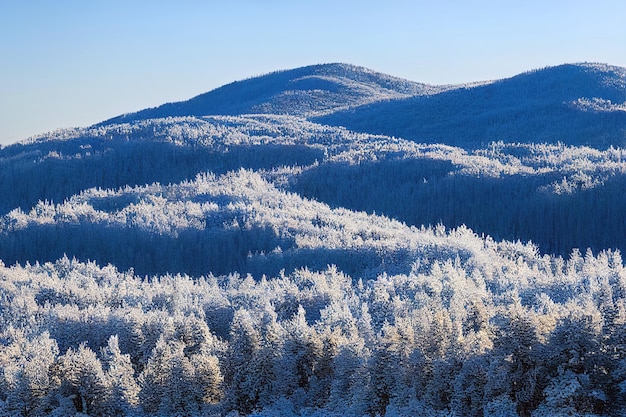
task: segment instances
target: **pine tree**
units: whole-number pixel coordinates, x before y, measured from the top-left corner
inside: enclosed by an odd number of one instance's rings
[[[197,400],[203,404],[212,404],[219,403],[223,397],[223,377],[220,368],[217,356],[203,350],[189,357],[189,362],[193,371],[193,380],[191,383],[196,391]]]
[[[118,344],[118,335],[110,336],[107,346],[102,349],[102,355],[106,371],[106,375],[111,385],[111,399],[112,405],[120,414],[125,414],[138,404],[138,399],[139,387],[136,382],[132,365],[129,354],[122,354]]]
[[[0,364],[4,371],[0,373],[0,385],[3,389],[5,401],[5,407],[9,412],[24,416],[33,416],[45,414],[50,411],[50,396],[56,386],[55,381],[50,376],[59,352],[56,342],[50,338],[47,332],[37,336],[30,340],[21,331],[10,329],[3,336],[10,336],[10,341],[4,349],[0,349]]]
[[[315,373],[317,369],[323,353],[323,342],[314,330],[308,325],[304,308],[300,305],[295,316],[284,325],[286,334],[283,346],[282,359],[280,365],[279,382],[293,400],[296,410],[300,407],[309,406],[309,401],[313,400],[308,394],[312,384],[316,379]]]
[[[226,398],[227,408],[238,411],[243,414],[248,414],[258,407],[258,396],[261,386],[257,384],[257,378],[261,377],[254,372],[255,358],[261,346],[261,338],[248,311],[241,309],[235,313],[231,329],[231,336],[224,378],[226,386]]]
[[[59,395],[72,400],[74,411],[96,416],[107,416],[112,414],[111,397],[111,388],[103,370],[101,362],[93,351],[85,344],[81,344],[76,351],[70,347],[64,356],[59,357],[52,372],[53,377],[59,386],[57,390]]]
[[[172,350],[162,335],[157,342],[148,361],[138,379],[138,384],[140,388],[139,397],[139,402],[144,411],[151,413],[157,412],[165,396],[165,393],[172,376]]]
[[[539,341],[535,326],[525,315],[524,310],[512,312],[505,325],[498,329],[496,338],[494,342],[494,349],[493,360],[498,363],[497,367],[503,371],[507,379],[507,385],[504,389],[517,405],[517,410],[521,417],[528,416],[538,406],[542,399],[542,391],[545,386],[544,350]],[[502,381],[488,381],[489,390],[494,391],[491,387],[502,384]],[[500,371],[489,375],[489,379],[503,377]],[[516,307],[521,310],[521,305]]]

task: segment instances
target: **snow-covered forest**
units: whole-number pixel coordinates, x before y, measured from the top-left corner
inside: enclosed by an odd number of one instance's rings
[[[64,258],[52,263],[1,268],[2,307],[2,412],[11,415],[72,415],[77,411],[90,415],[203,415],[259,412],[264,415],[449,415],[472,416],[605,414],[617,415],[624,410],[626,319],[626,272],[618,252],[574,254],[567,260],[538,255],[535,247],[481,239],[466,229],[445,232],[441,229],[413,231],[460,253],[418,258],[406,273],[359,280],[331,266],[315,271],[305,269],[261,279],[235,274],[191,278],[186,275],[143,276]]]
[[[58,130],[0,149],[0,415],[15,416],[176,416],[488,416],[619,415],[626,412],[626,271],[621,254],[626,250],[625,137],[626,70],[620,68],[588,64],[540,70],[502,81],[460,86],[427,86],[344,65],[307,67],[234,83],[183,103],[172,103],[84,128]],[[433,138],[414,128],[414,110],[430,101],[431,127],[441,123],[452,128]],[[516,91],[519,121],[505,109],[497,115],[486,108],[500,105]],[[536,113],[546,102],[551,107],[539,131]],[[398,137],[382,135],[392,125],[411,134]],[[460,113],[475,101],[475,119]],[[467,118],[467,136],[452,127]],[[493,138],[480,129],[509,133]]]

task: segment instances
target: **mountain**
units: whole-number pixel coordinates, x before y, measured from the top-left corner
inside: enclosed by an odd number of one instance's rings
[[[186,101],[168,104],[116,117],[98,125],[103,125],[155,118],[186,116],[258,114],[287,114],[304,117],[320,123],[346,127],[351,130],[400,137],[422,143],[442,143],[469,149],[480,148],[493,141],[528,143],[546,142],[607,148],[626,144],[626,69],[602,64],[568,64],[531,71],[508,79],[470,84],[435,86],[404,80],[347,64],[324,64],[277,72],[229,84]]]
[[[623,68],[585,64],[546,68],[499,81],[461,86],[425,86],[340,63],[284,71],[235,83],[185,102],[165,105],[84,128],[62,129],[0,149],[0,416],[349,416],[607,416],[626,415],[626,270],[621,253],[626,252],[626,149],[623,145],[625,88]]]
[[[232,115],[255,113],[272,114],[287,114],[301,116],[318,116],[340,110],[380,101],[433,93],[441,91],[446,87],[436,87],[409,81],[376,72],[365,68],[344,64],[323,64],[277,72],[229,84],[183,102],[168,103],[161,106],[119,116],[101,123],[106,124],[126,122],[134,120],[181,116]]]
[[[401,137],[418,142],[441,143],[472,149],[478,148],[494,141],[529,143],[547,142],[590,146],[601,148],[626,145],[626,68],[597,64],[568,64],[529,72],[510,78],[468,88],[455,88],[435,94],[396,99],[343,110],[312,119],[321,123],[344,126],[352,130]]]
[[[17,208],[28,213],[40,200],[58,204],[90,188],[116,189],[156,183],[173,184],[194,179],[199,174],[209,171],[217,175],[244,168],[260,172],[273,182],[280,181],[280,188],[330,205],[389,216],[413,226],[444,224],[449,227],[466,226],[499,239],[533,241],[543,252],[566,256],[575,248],[599,250],[610,248],[626,249],[621,237],[626,231],[620,216],[626,202],[617,191],[624,181],[621,144],[626,136],[626,69],[600,64],[565,65],[533,71],[500,81],[462,86],[433,87],[402,80],[359,67],[342,64],[326,64],[278,72],[224,86],[193,99],[131,114],[89,128],[61,130],[0,149],[0,215]],[[232,113],[266,111],[295,113],[290,115],[265,114],[226,116],[174,116],[178,113]],[[17,261],[34,260],[15,253],[11,259]],[[418,145],[435,141],[437,146]],[[6,239],[12,234],[4,229]]]
[[[40,221],[30,221],[18,227],[25,213],[37,217],[39,208],[62,203],[90,189],[116,190],[152,184],[181,184],[207,172],[218,175],[242,169],[256,171],[281,190],[324,203],[331,207],[382,214],[416,227],[442,225],[449,227],[465,226],[498,239],[533,241],[542,252],[567,256],[575,248],[601,250],[614,247],[626,251],[626,224],[621,221],[626,205],[626,196],[619,191],[626,182],[626,155],[622,149],[601,150],[563,145],[493,143],[487,148],[470,152],[458,147],[420,144],[400,138],[352,132],[343,128],[317,124],[296,116],[249,115],[153,119],[81,129],[68,130],[0,150],[0,192],[5,196],[0,203],[0,212],[8,217],[0,226],[0,252],[10,263],[53,259],[65,253],[80,259],[101,259],[124,268],[132,266],[127,254],[118,251],[119,239],[146,247],[152,233],[146,233],[142,221],[150,223],[153,216],[127,224],[104,228],[107,239],[97,239],[97,249],[84,245],[74,246],[53,242],[80,242],[84,239],[66,237],[72,232],[78,236],[95,235],[91,219],[78,220],[68,228],[63,215],[46,216],[42,230]],[[152,273],[183,272],[198,275],[208,272],[226,273],[231,265],[246,265],[233,251],[234,261],[224,256],[221,264],[210,263],[170,262],[150,270],[148,261],[136,262],[135,268]],[[118,204],[101,203],[100,210],[109,216],[121,215]],[[171,248],[166,251],[172,258],[185,255]],[[255,268],[255,274],[270,274],[270,270]],[[120,238],[127,233],[144,236],[140,238]],[[191,252],[192,244],[177,247]],[[271,230],[281,230],[281,225],[271,225]],[[237,233],[227,239],[243,239]],[[312,256],[307,262],[318,265]]]

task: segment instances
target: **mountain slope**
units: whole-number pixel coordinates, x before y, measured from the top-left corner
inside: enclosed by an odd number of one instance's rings
[[[290,111],[301,116],[269,114],[191,116],[136,119],[86,128],[59,130],[0,150],[0,416],[198,416],[202,415],[333,416],[626,416],[626,271],[621,253],[626,252],[626,148],[492,142],[480,149],[468,149],[485,128],[504,129],[513,136],[541,134],[540,127],[576,134],[575,128],[603,131],[609,144],[623,112],[623,70],[613,68],[566,66],[503,80],[495,87],[424,89],[357,68],[333,65],[284,72],[229,87],[233,101],[221,93],[183,104],[190,111]],[[465,144],[463,148],[354,131],[305,119],[393,96],[413,96],[385,104],[392,114],[376,113],[363,122],[402,129],[420,94],[431,94],[430,101],[442,104],[418,116],[441,119],[441,134]],[[616,124],[584,118],[579,115],[609,115]],[[586,130],[581,137],[601,143]],[[365,104],[351,114],[372,108]]]
[[[260,114],[286,114],[304,117],[321,123],[346,127],[351,130],[398,137],[425,143],[442,143],[474,149],[493,141],[532,143],[542,142],[592,146],[601,148],[626,145],[626,69],[602,64],[569,64],[532,71],[498,81],[456,86],[433,86],[400,79],[364,68],[343,64],[323,64],[277,72],[229,84],[186,101],[172,103],[119,116],[103,122],[98,126],[154,118],[186,116]]]
[[[194,178],[197,173],[209,171],[219,174],[238,169],[270,170],[284,166],[308,166],[329,157],[344,154],[348,160],[351,156],[368,155],[399,142],[385,138],[353,133],[341,128],[319,125],[291,116],[270,116],[258,115],[246,117],[216,116],[200,118],[193,117],[141,120],[129,123],[111,124],[94,128],[64,130],[0,149],[0,192],[4,197],[0,202],[0,215],[18,206],[26,211],[40,200],[62,201],[90,187],[113,188],[149,184],[154,182],[171,183]],[[352,155],[352,147],[358,147],[361,151]]]
[[[560,65],[530,72],[507,79],[471,88],[457,88],[434,95],[413,97],[376,103],[334,113],[314,119],[318,122],[344,126],[352,130],[394,136],[427,143],[441,143],[468,148],[476,148],[493,141],[536,143],[542,142],[592,146],[601,148],[626,145],[626,68],[595,64]]]
[[[199,276],[208,274],[225,275],[232,272],[251,273],[260,278],[262,274],[274,276],[281,271],[304,267],[319,271],[331,263],[358,277],[373,278],[383,272],[409,272],[415,256],[435,256],[438,260],[472,256],[471,249],[458,242],[452,245],[448,239],[434,236],[433,231],[420,231],[384,217],[340,209],[330,209],[327,205],[279,190],[252,171],[240,170],[218,177],[211,174],[199,175],[193,180],[167,186],[157,184],[114,191],[90,189],[58,205],[40,203],[27,213],[17,209],[0,219],[0,250],[5,261],[11,264],[18,262],[54,261],[66,254],[75,258],[96,260],[100,264],[113,264],[124,270],[131,268],[141,275],[184,273]]]
[[[396,78],[363,68],[345,64],[323,64],[277,72],[229,84],[183,102],[168,103],[161,106],[119,116],[101,123],[104,124],[126,122],[134,120],[175,116],[234,115],[253,113],[284,114],[303,116],[323,115],[338,110],[379,101],[437,92],[443,89]]]
[[[508,145],[493,142],[488,148],[468,152],[460,148],[441,145],[424,145],[402,139],[355,133],[342,128],[317,124],[295,116],[249,115],[154,119],[83,129],[68,130],[0,150],[0,193],[5,196],[0,202],[0,215],[19,207],[25,213],[50,203],[60,204],[89,188],[122,189],[156,183],[165,185],[189,181],[207,172],[220,175],[241,169],[256,171],[277,188],[339,208],[382,214],[414,226],[443,224],[447,227],[465,226],[498,239],[533,241],[542,252],[567,256],[575,248],[599,250],[616,247],[624,251],[626,196],[620,191],[626,182],[626,151],[619,149],[600,150],[560,145]],[[92,230],[74,225],[68,230],[59,217],[33,232],[19,232],[20,245],[15,246],[10,228],[0,229],[0,254],[12,262],[37,259],[41,230],[65,229],[82,236],[93,236]],[[104,233],[118,247],[133,239],[148,247],[151,240],[124,229],[109,229]],[[60,253],[85,259],[101,259],[95,251],[86,253],[67,245]],[[124,268],[132,266],[125,253],[110,256],[105,260]],[[108,215],[118,207],[113,203],[103,203],[98,207]],[[209,272],[203,265],[193,269],[193,275]],[[226,273],[226,260],[215,272]],[[243,265],[238,257],[231,265]],[[262,246],[258,251],[274,249]],[[63,245],[53,245],[58,251]]]
[[[167,185],[193,179],[206,171],[218,175],[241,169],[255,170],[278,188],[340,208],[383,214],[414,226],[443,224],[448,227],[466,226],[499,239],[533,241],[543,252],[567,256],[575,248],[599,250],[607,248],[626,249],[623,239],[626,227],[621,218],[626,202],[620,190],[626,180],[624,151],[609,146],[619,146],[625,135],[626,69],[599,65],[567,65],[535,71],[489,84],[438,92],[360,68],[333,63],[277,73],[224,87],[234,93],[245,94],[247,84],[259,87],[249,92],[250,103],[231,101],[223,108],[235,111],[236,106],[279,105],[284,86],[309,84],[302,97],[316,93],[331,98],[330,80],[343,82],[347,90],[337,90],[338,99],[315,101],[317,108],[336,113],[316,119],[375,131],[391,128],[396,137],[359,133],[341,127],[319,124],[299,116],[262,114],[242,116],[171,117],[104,124],[84,129],[63,130],[0,149],[0,216],[16,208],[28,213],[40,200],[58,204],[90,188],[115,189],[157,183]],[[335,111],[341,106],[388,95],[428,94],[360,106],[346,112]],[[433,128],[434,141],[457,143],[460,147],[420,144],[398,137],[415,135]],[[508,142],[562,141],[557,146],[504,144]],[[562,145],[584,141],[608,150]],[[296,101],[293,112],[305,111],[306,101]],[[203,99],[217,106],[216,94],[209,92]],[[492,133],[499,141],[480,146]],[[183,104],[193,107],[194,100]]]

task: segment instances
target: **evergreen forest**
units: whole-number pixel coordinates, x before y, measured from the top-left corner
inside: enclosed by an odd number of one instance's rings
[[[277,72],[230,84],[188,100],[124,115],[88,127],[56,130],[0,149],[0,393],[0,416],[219,416],[484,417],[615,416],[626,414],[626,216],[626,68],[586,63],[539,69],[504,80],[449,86],[419,84],[347,64],[325,64]]]

